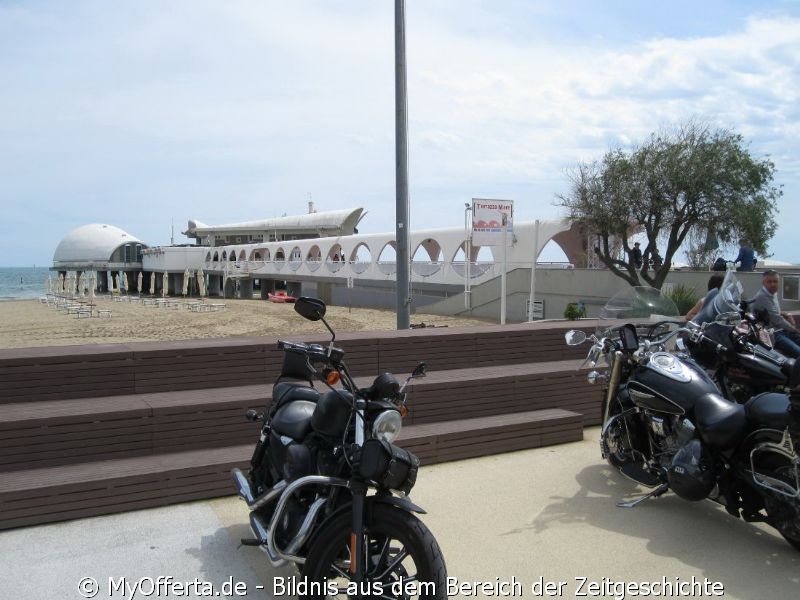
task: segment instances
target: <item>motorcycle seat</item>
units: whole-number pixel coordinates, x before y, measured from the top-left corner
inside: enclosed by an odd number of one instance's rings
[[[748,421],[756,425],[779,430],[783,430],[787,426],[788,418],[788,413],[790,404],[788,396],[784,394],[772,392],[766,392],[753,397],[745,403],[745,411]]]
[[[279,405],[289,401],[299,399],[317,403],[319,396],[319,392],[314,388],[302,382],[292,381],[282,381],[277,383],[273,386],[272,399],[273,404]]]
[[[316,403],[303,400],[298,400],[290,402],[279,408],[271,422],[271,428],[276,434],[289,437],[297,441],[303,440],[311,430],[311,417],[316,407]]]
[[[736,446],[741,440],[745,432],[746,416],[744,406],[734,403],[714,393],[708,393],[699,398],[694,407],[694,414],[697,427],[704,442],[710,446],[719,449],[728,449]]]

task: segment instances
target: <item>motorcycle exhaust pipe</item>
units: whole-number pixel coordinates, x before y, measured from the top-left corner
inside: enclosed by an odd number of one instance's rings
[[[246,502],[250,510],[255,510],[268,504],[279,497],[288,484],[283,479],[269,490],[255,498],[252,489],[246,475],[238,468],[234,468],[231,472],[232,479],[240,497]]]

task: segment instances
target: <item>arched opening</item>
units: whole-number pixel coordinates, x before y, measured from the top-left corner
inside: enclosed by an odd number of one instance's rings
[[[329,272],[338,272],[344,265],[345,261],[341,245],[337,243],[332,246],[325,259],[326,266]]]
[[[282,247],[276,250],[274,257],[274,262],[276,269],[281,270],[285,263],[285,253]]]
[[[396,241],[393,240],[385,244],[379,254],[377,262],[378,269],[385,275],[392,275],[396,273],[397,264],[396,251]]]
[[[569,267],[571,264],[563,248],[558,243],[551,239],[547,243],[542,249],[537,258],[537,264],[544,264],[555,267]]]
[[[238,260],[241,261],[245,261],[246,259],[246,255],[245,250],[241,250],[239,253],[239,257]]]
[[[306,257],[306,264],[307,268],[311,271],[316,271],[320,267],[322,260],[321,248],[317,245],[313,245],[309,250]]]
[[[222,261],[226,261],[227,259],[227,251],[223,251],[221,257]]]
[[[215,250],[213,257],[213,261],[214,263],[218,263],[220,258],[219,255],[220,254],[216,251]]]
[[[372,255],[370,250],[366,243],[360,242],[350,254],[349,261],[351,268],[355,273],[363,273],[372,265]]]
[[[293,271],[297,271],[302,264],[302,252],[298,246],[294,246],[291,251],[289,261],[289,268]]]
[[[440,244],[432,238],[426,238],[416,248],[412,256],[411,268],[413,272],[420,276],[425,277],[432,275],[440,270],[443,262],[442,250]]]
[[[461,277],[466,278],[467,274],[467,260],[466,249],[468,245],[468,240],[465,240],[458,248],[451,260],[451,267],[454,272]],[[470,266],[470,275],[471,273],[471,264]]]

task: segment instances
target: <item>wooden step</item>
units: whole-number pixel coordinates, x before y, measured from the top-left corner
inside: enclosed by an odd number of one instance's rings
[[[465,419],[404,427],[397,443],[416,454],[424,465],[476,457],[583,440],[583,416],[578,413],[561,409],[540,410]]]
[[[271,401],[271,385],[259,384],[232,387],[173,391],[66,400],[15,403],[3,405],[0,411],[0,472],[101,460],[234,445],[248,443],[256,434],[258,426],[245,420],[244,413],[249,409],[264,411]],[[598,414],[599,391],[585,381],[585,372],[576,370],[577,361],[549,362],[435,371],[413,383],[409,395],[407,425],[438,423],[457,418],[492,418],[501,413],[521,413],[536,409],[561,408],[584,414],[584,425],[593,424]],[[357,378],[359,386],[369,386],[373,377]]]
[[[13,472],[0,474],[0,529],[4,529],[160,506],[193,500],[222,496],[236,493],[229,473],[233,467],[246,467],[252,453],[253,444],[206,450],[199,450],[142,457],[110,460]]]
[[[0,473],[0,529],[4,529],[160,506],[187,501],[234,494],[229,471],[234,467],[246,468],[256,441],[252,444],[83,463],[61,466]],[[483,418],[465,419],[404,428],[398,443],[418,455],[423,465],[582,440],[582,416],[559,408]]]
[[[249,385],[233,387],[40,402],[28,402],[3,405],[0,411],[0,471],[61,465],[79,462],[147,455],[195,449],[222,447],[248,442],[258,435],[258,425],[244,419],[245,412],[250,408],[263,412],[271,397],[271,385]]]

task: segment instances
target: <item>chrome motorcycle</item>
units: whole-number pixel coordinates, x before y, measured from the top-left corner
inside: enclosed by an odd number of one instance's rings
[[[730,514],[751,522],[765,522],[773,527],[794,547],[800,551],[800,398],[800,367],[794,367],[789,381],[793,393],[762,393],[741,404],[725,399],[710,376],[688,356],[676,354],[673,344],[679,333],[691,337],[697,343],[703,343],[701,328],[681,325],[674,303],[656,289],[639,287],[622,290],[602,309],[596,334],[590,336],[591,344],[587,360],[593,367],[603,360],[608,367],[602,372],[591,371],[589,381],[604,382],[600,444],[602,457],[623,475],[653,490],[635,500],[618,504],[629,509],[669,491],[688,501],[710,499],[724,506]],[[575,330],[566,333],[567,344],[575,345],[588,339],[584,332]],[[729,351],[719,343],[714,350],[722,354]]]
[[[358,388],[345,364],[343,350],[335,346],[335,334],[325,319],[326,305],[319,299],[300,297],[293,306],[306,319],[323,322],[332,335],[329,346],[281,341],[277,343],[284,353],[283,369],[273,388],[272,401],[262,415],[251,409],[245,418],[261,423],[260,437],[246,472],[233,468],[232,477],[239,494],[250,510],[250,526],[254,537],[241,542],[262,549],[274,567],[293,562],[302,576],[290,593],[301,597],[362,596],[445,598],[446,570],[442,553],[431,531],[413,514],[425,512],[406,496],[415,485],[419,461],[413,454],[394,444],[406,412],[406,387],[411,380],[426,373],[422,362],[402,386],[390,372],[379,375],[368,388]],[[324,390],[313,387],[320,382]]]

